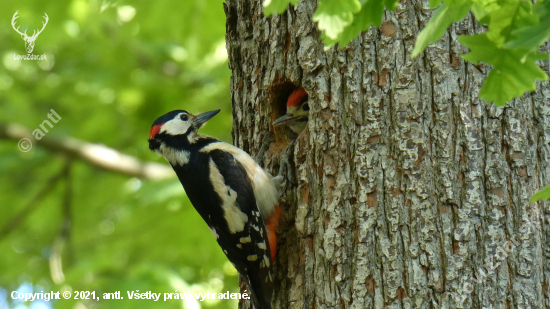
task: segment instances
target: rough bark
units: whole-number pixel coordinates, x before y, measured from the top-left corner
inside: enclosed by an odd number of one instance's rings
[[[427,1],[402,1],[395,12],[386,12],[381,29],[371,28],[343,50],[332,48],[325,51],[318,31],[311,19],[317,5],[315,0],[304,0],[281,15],[264,18],[260,1],[226,0],[227,36],[234,121],[233,134],[235,144],[252,154],[257,154],[267,133],[274,132],[275,138],[261,163],[276,175],[281,155],[293,137],[289,129],[275,130],[270,123],[285,112],[284,101],[294,85],[302,85],[309,93],[311,110],[308,127],[298,138],[293,150],[298,184],[287,183],[281,202],[284,212],[283,222],[279,230],[279,250],[276,263],[276,308],[550,308],[550,207],[548,203],[528,203],[529,197],[550,180],[550,91],[548,82],[538,84],[537,91],[514,101],[503,109],[485,103],[477,96],[489,67],[469,65],[459,57],[467,51],[457,40],[458,35],[485,31],[471,17],[450,27],[445,36],[414,60],[410,56],[417,35],[431,16]],[[548,73],[548,60],[542,66]]]

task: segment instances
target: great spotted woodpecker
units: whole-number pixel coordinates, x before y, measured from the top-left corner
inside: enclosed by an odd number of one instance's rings
[[[308,95],[304,88],[300,87],[292,92],[289,97],[286,104],[287,110],[286,114],[279,118],[274,121],[272,125],[277,126],[286,125],[290,127],[295,133],[300,134],[305,128],[307,124],[309,111],[308,99]]]
[[[194,207],[210,228],[220,247],[244,279],[250,289],[252,298],[257,308],[270,309],[273,286],[273,278],[271,269],[276,253],[276,231],[281,212],[278,202],[278,182],[266,172],[244,151],[234,146],[210,137],[199,135],[197,131],[207,121],[216,115],[220,110],[203,113],[195,116],[184,110],[174,110],[156,119],[151,128],[149,138],[149,148],[167,160],[174,170]]]

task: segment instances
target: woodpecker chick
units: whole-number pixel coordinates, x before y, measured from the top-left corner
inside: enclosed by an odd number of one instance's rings
[[[307,124],[309,111],[308,99],[308,95],[304,88],[300,87],[292,92],[287,101],[286,108],[287,106],[287,111],[285,115],[277,119],[272,123],[275,126],[288,125],[294,133],[300,134],[305,128]]]
[[[197,131],[206,122],[217,114],[219,110],[203,113],[195,116],[183,110],[174,110],[158,118],[151,127],[149,138],[149,148],[167,160],[174,170],[194,207],[209,227],[221,248],[243,278],[249,288],[255,307],[262,309],[270,309],[273,286],[273,279],[271,269],[276,253],[276,231],[281,212],[277,202],[279,194],[276,181],[266,172],[244,151],[234,146],[210,137],[199,135]]]

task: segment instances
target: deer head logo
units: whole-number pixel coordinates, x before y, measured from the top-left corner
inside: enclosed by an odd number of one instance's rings
[[[14,30],[21,35],[21,36],[25,42],[25,46],[27,51],[27,53],[32,53],[35,43],[35,41],[40,33],[43,31],[48,22],[49,18],[47,14],[45,12],[45,17],[44,15],[45,21],[43,24],[42,29],[37,32],[34,30],[32,36],[28,36],[26,33],[27,29],[23,33],[19,31],[19,27],[16,28],[16,19],[20,17],[18,15],[17,17],[18,11],[17,10],[13,16],[11,23]]]

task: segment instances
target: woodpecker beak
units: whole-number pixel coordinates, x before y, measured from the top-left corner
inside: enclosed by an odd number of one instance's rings
[[[217,110],[207,112],[197,115],[193,121],[193,126],[197,128],[197,129],[201,127],[201,126],[221,111],[219,109]]]
[[[277,119],[273,122],[273,125],[276,126],[288,125],[296,121],[301,120],[299,119],[303,117],[297,117],[291,114],[285,114],[285,115]]]

